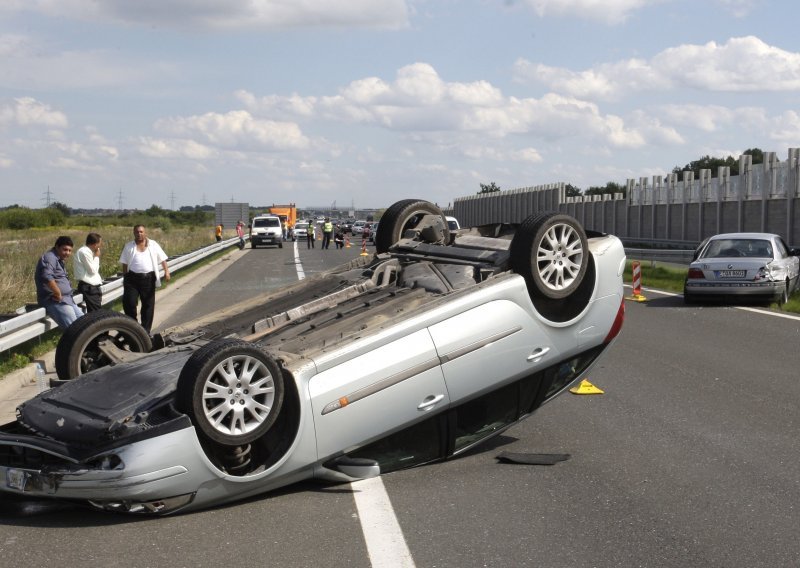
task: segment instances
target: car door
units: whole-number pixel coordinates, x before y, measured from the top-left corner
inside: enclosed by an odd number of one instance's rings
[[[495,389],[512,380],[529,374],[557,359],[559,351],[547,327],[531,317],[530,313],[511,300],[495,299],[433,325],[429,329],[441,361],[445,382],[453,404],[483,392]]]
[[[347,451],[411,423],[425,419],[433,413],[448,407],[450,401],[434,345],[427,329],[422,329],[317,374],[308,382],[317,437],[318,457],[323,459],[342,451]]]

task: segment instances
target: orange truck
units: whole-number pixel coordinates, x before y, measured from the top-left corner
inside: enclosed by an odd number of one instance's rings
[[[269,213],[278,216],[281,220],[281,224],[285,223],[289,229],[293,229],[297,219],[297,211],[295,203],[292,203],[287,205],[273,205],[269,207]]]

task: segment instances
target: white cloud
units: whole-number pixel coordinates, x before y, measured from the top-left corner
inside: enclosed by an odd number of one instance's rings
[[[702,45],[683,45],[666,49],[649,60],[633,59],[598,66],[592,69],[577,71],[549,66],[520,59],[515,64],[515,74],[518,81],[542,83],[552,90],[578,97],[612,99],[646,90],[659,90],[686,87],[706,91],[751,92],[800,91],[800,52],[791,52],[772,46],[753,36],[730,38],[726,43],[709,42]]]
[[[719,105],[672,104],[662,106],[658,110],[674,124],[696,128],[705,132],[714,132],[733,123],[737,115],[735,110]]]
[[[148,137],[142,137],[139,141],[138,150],[142,155],[153,158],[165,159],[186,158],[193,160],[202,160],[210,158],[214,155],[214,151],[210,148],[192,140],[174,139],[159,139]]]
[[[276,29],[325,27],[340,28],[395,29],[407,26],[409,17],[407,5],[403,0],[341,0],[337,2],[325,0],[104,0],[5,0],[0,7],[0,12],[34,11],[53,18],[119,23],[186,29]]]
[[[602,114],[597,105],[572,97],[550,94],[540,99],[505,97],[500,90],[485,81],[458,83],[444,81],[430,64],[417,63],[401,68],[397,73],[395,81],[390,83],[374,77],[353,81],[336,95],[304,98],[294,95],[287,97],[272,96],[259,98],[245,90],[235,94],[255,115],[284,116],[296,109],[295,116],[299,119],[310,118],[381,126],[387,130],[406,133],[444,132],[455,133],[479,133],[486,137],[501,138],[513,134],[525,134],[549,140],[567,137],[587,137],[617,146],[628,147],[644,144],[642,135],[625,127],[621,118]]]
[[[618,24],[624,22],[629,16],[633,12],[651,4],[660,3],[664,0],[518,0],[523,4],[533,9],[536,14],[541,17],[553,16],[575,18],[581,18],[601,21],[610,24]]]
[[[796,148],[800,147],[800,114],[796,111],[790,110],[784,112],[774,120],[774,124],[770,132],[770,139],[786,144],[787,146]]]
[[[66,115],[62,112],[54,110],[48,105],[40,102],[33,98],[29,97],[21,97],[0,106],[0,125],[4,124],[22,126],[43,126],[53,128],[65,128],[69,125]]]
[[[155,129],[179,137],[200,138],[210,145],[228,149],[291,150],[308,148],[310,142],[296,123],[282,122],[254,118],[249,112],[242,110],[225,113],[207,113],[203,115],[162,119],[156,122]]]

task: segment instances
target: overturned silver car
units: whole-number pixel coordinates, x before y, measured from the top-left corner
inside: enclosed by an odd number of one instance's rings
[[[344,482],[457,456],[521,420],[581,378],[621,330],[624,313],[622,278],[625,258],[621,242],[613,236],[585,232],[577,221],[564,214],[540,213],[517,225],[490,225],[451,232],[441,211],[429,202],[405,199],[386,209],[375,237],[377,253],[194,321],[150,337],[132,318],[101,310],[79,319],[64,333],[56,353],[56,367],[63,384],[20,405],[15,422],[0,426],[0,490],[6,493],[78,501],[111,511],[163,514],[206,507],[261,493],[307,478]]]

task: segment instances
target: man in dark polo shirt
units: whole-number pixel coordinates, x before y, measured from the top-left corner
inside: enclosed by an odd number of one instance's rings
[[[35,282],[37,290],[37,301],[40,306],[44,307],[47,315],[55,321],[60,328],[65,329],[83,314],[73,299],[73,291],[66,272],[65,261],[72,253],[74,244],[70,236],[59,236],[53,248],[43,254],[37,264],[35,272]]]

